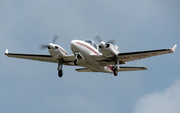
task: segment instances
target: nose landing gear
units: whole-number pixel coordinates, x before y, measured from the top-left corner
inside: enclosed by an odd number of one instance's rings
[[[78,60],[76,58],[74,61],[74,65],[77,66],[78,64]]]
[[[77,66],[78,64],[78,56],[79,52],[76,52],[74,53],[75,55],[74,65]]]

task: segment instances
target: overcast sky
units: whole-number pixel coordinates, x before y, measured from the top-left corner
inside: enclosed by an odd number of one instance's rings
[[[49,112],[56,113],[62,112],[69,113],[111,113],[115,112],[122,113],[180,113],[180,59],[179,47],[174,54],[169,54],[146,59],[128,62],[127,66],[143,66],[148,68],[148,71],[125,72],[120,72],[116,78],[112,74],[96,73],[79,73],[75,71],[76,67],[64,66],[64,76],[60,79],[57,74],[57,64],[34,61],[19,59],[9,58],[4,55],[5,49],[9,49],[9,52],[45,54],[49,54],[47,50],[39,50],[39,44],[48,44],[52,41],[54,34],[60,35],[56,43],[63,47],[69,54],[72,54],[70,47],[70,41],[74,39],[89,39],[95,37],[98,33],[104,41],[115,39],[116,43],[119,47],[120,52],[130,52],[144,50],[171,48],[176,44],[178,45],[180,41],[180,1],[178,0],[115,0],[31,0],[27,1],[23,0],[0,0],[0,43],[1,47],[0,80],[0,113],[49,113]]]

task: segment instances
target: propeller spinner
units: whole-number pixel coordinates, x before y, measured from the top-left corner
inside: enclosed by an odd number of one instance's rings
[[[47,48],[50,49],[49,45],[41,44],[40,49],[42,50]],[[55,34],[52,42],[53,45],[55,42],[56,42],[59,37],[56,35]]]
[[[104,42],[102,41],[99,35],[98,34],[95,38],[96,40],[100,42],[99,48],[103,48],[101,47],[107,48],[111,45],[109,44],[113,44],[114,46],[114,40],[110,40],[106,42]]]

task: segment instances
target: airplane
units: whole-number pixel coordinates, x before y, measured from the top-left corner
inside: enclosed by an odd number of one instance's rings
[[[54,44],[58,37],[59,36],[55,35],[52,43],[49,43],[49,45],[41,45],[41,49],[45,49],[47,48],[50,54],[51,55],[31,54],[30,54],[9,53],[7,48],[4,54],[9,57],[10,57],[33,60],[47,62],[56,63],[58,64],[57,68],[58,72],[58,76],[61,77],[63,76],[63,65],[75,66],[79,66],[82,67],[75,70],[78,72],[101,72],[114,74],[114,76],[117,76],[119,71],[132,71],[143,70],[147,70],[147,68],[145,67],[129,67],[121,66],[119,65],[125,64],[130,61],[132,61],[146,58],[169,53],[174,53],[176,49],[177,45],[175,44],[173,48],[169,49],[161,49],[155,50],[141,51],[133,52],[121,53],[119,52],[119,48],[116,44],[115,46],[113,40],[106,42],[102,41],[98,34],[95,38],[96,39],[101,43],[98,46],[92,39],[78,40],[72,40],[71,43],[71,48],[73,55],[69,55],[62,47],[56,44]]]

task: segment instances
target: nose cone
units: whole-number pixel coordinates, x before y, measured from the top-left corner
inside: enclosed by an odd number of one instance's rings
[[[76,41],[77,40],[72,40],[71,43],[71,45],[75,43]]]
[[[77,44],[76,42],[79,40],[72,40],[71,43],[71,48],[75,48]]]
[[[75,44],[75,40],[72,40],[71,43],[71,48],[73,48]]]
[[[81,40],[72,40],[71,43],[71,49],[74,54],[75,51],[79,51],[79,47],[78,42]]]

